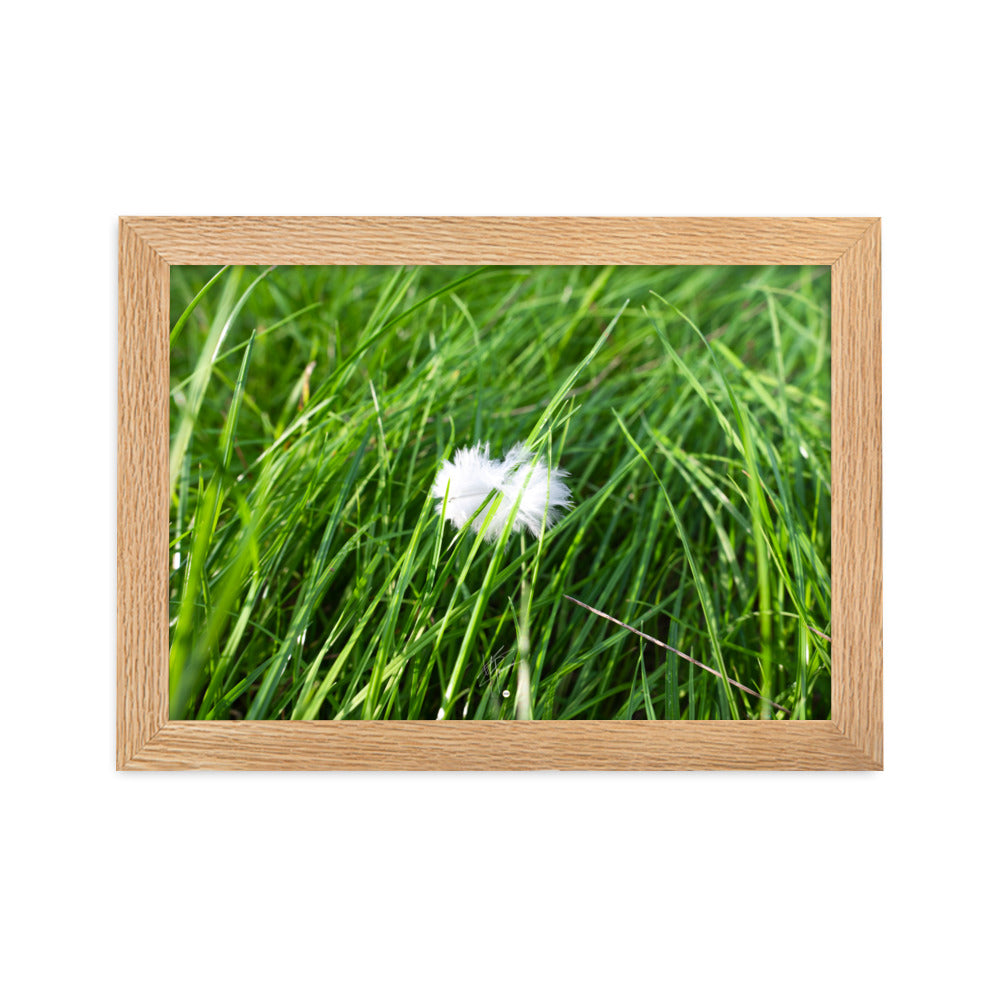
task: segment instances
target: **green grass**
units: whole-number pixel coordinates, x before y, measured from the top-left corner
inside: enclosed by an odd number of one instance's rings
[[[828,718],[830,709],[830,289],[828,268],[371,267],[175,268],[171,268],[171,438],[170,703],[172,718],[227,719],[487,718],[582,719]],[[438,514],[429,489],[442,460],[478,439],[498,454],[521,439],[567,472],[576,506],[539,539],[517,535],[492,543],[467,528],[458,532]],[[633,631],[567,599],[567,595],[632,627]]]

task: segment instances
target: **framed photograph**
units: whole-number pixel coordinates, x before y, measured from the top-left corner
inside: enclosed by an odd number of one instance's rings
[[[882,768],[880,221],[866,218],[143,218],[120,219],[117,684],[118,769],[876,769]]]

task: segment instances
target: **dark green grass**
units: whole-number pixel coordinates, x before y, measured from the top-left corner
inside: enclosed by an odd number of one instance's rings
[[[173,718],[509,718],[564,719],[830,717],[830,473],[829,273],[827,268],[492,268],[173,268],[172,272],[170,688]],[[518,535],[492,543],[442,521],[428,492],[442,459],[479,440],[497,454],[523,439],[568,472],[575,507],[539,540]],[[568,595],[641,631],[646,639],[566,599]],[[723,675],[715,676],[672,651],[683,652]]]

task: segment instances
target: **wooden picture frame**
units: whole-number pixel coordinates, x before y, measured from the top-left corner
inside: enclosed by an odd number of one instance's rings
[[[450,769],[775,769],[880,770],[882,766],[881,365],[880,220],[869,218],[127,218],[120,219],[119,314],[117,638],[117,767],[121,769]],[[168,717],[168,633],[169,269],[173,264],[254,264],[814,264],[831,266],[832,406],[832,718],[828,721],[473,721],[415,722],[171,721]]]

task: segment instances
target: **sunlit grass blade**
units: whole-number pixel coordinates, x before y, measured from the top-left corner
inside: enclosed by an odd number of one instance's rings
[[[180,417],[176,434],[171,445],[169,463],[169,473],[170,489],[174,488],[183,458],[205,397],[215,358],[225,338],[235,319],[255,288],[268,275],[266,270],[254,280],[231,309],[226,310],[224,305],[209,333],[197,363]],[[225,301],[233,299],[241,274],[241,269],[237,268],[231,272],[224,291]]]

